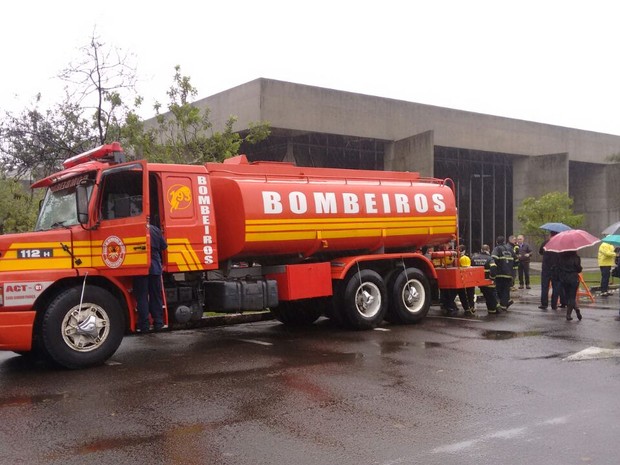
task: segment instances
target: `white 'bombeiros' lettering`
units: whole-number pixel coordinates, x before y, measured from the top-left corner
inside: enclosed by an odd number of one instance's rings
[[[283,208],[281,200],[281,196],[278,192],[270,191],[263,191],[262,194],[264,210],[264,214],[278,214],[283,212]]]
[[[396,194],[394,195],[395,199],[395,204],[397,214],[398,213],[410,213],[410,209],[409,200],[406,194]]]
[[[366,213],[378,213],[378,211],[376,207],[376,198],[375,194],[371,193],[366,193],[364,194],[365,200]]]
[[[447,211],[447,205],[443,194],[437,193],[417,193],[408,195],[404,193],[384,193],[366,192],[360,195],[349,192],[338,193],[332,192],[317,192],[305,193],[301,191],[292,191],[285,195],[284,200],[282,194],[276,191],[262,191],[263,212],[268,215],[288,213],[298,215],[305,214],[309,212],[315,214],[359,214],[363,208],[365,214],[409,214],[413,211],[419,213],[426,213],[430,211],[441,213]],[[205,206],[211,204],[208,196],[200,202],[203,216],[203,224],[209,224],[208,217],[204,215],[210,212],[210,208]]]
[[[335,193],[331,192],[324,193],[320,192],[314,192],[313,194],[315,205],[315,210],[317,214],[322,214],[337,213],[337,208],[336,197]]]
[[[383,205],[383,209],[384,213],[388,214],[391,213],[391,209],[390,198],[389,194],[385,193],[382,194]]]
[[[358,196],[353,193],[343,193],[344,213],[348,214],[352,214],[359,213],[359,209]]]
[[[438,193],[436,193],[432,195],[432,199],[434,206],[434,210],[437,212],[442,212],[446,211],[446,206],[445,204],[443,195]]]
[[[423,213],[427,212],[429,206],[427,197],[423,194],[415,194],[414,197],[414,202],[416,211]]]
[[[302,214],[307,212],[307,200],[305,195],[301,192],[294,191],[289,194],[289,203],[291,211],[296,214]]]
[[[214,263],[214,248],[210,245],[214,242],[213,237],[210,233],[211,215],[211,204],[208,186],[207,183],[207,177],[198,175],[196,178],[198,195],[197,194],[199,208],[203,226],[204,226],[204,234],[202,238],[204,246],[203,249],[203,263],[210,265]]]

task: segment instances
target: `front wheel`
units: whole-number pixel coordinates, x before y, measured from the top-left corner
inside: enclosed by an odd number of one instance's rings
[[[82,368],[101,364],[114,354],[120,345],[124,332],[124,319],[120,304],[112,294],[104,289],[90,286],[85,289],[83,300],[80,307],[81,287],[75,287],[67,289],[59,294],[50,304],[44,314],[40,328],[42,345],[47,356],[57,364],[70,369]]]

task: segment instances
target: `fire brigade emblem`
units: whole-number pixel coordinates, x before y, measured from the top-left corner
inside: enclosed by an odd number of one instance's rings
[[[102,243],[102,258],[105,264],[110,268],[117,268],[121,266],[125,258],[126,250],[124,243],[118,236],[110,236]]]
[[[170,205],[170,211],[173,212],[179,210],[183,210],[187,208],[191,205],[192,197],[190,187],[186,185],[178,184],[174,184],[168,189],[167,194],[167,198]]]

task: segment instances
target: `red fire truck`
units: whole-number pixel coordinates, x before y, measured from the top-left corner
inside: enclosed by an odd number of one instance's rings
[[[80,368],[104,363],[118,349],[124,335],[136,331],[136,302],[132,290],[133,276],[148,274],[150,262],[149,224],[159,225],[169,246],[164,255],[165,318],[170,330],[192,327],[209,311],[234,312],[268,309],[285,325],[311,324],[323,315],[350,329],[376,328],[385,319],[395,323],[414,323],[424,318],[438,289],[466,287],[485,283],[483,268],[435,267],[419,250],[421,246],[442,244],[457,238],[457,210],[450,180],[424,179],[416,173],[297,167],[287,163],[248,162],[245,156],[203,165],[153,164],[142,160],[126,162],[120,144],[112,142],[64,161],[64,170],[34,183],[32,188],[47,188],[34,232],[0,236],[0,350],[39,354],[66,368]]]

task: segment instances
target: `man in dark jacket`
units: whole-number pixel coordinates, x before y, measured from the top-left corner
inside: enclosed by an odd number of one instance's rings
[[[515,275],[512,282],[511,287],[511,291],[516,291],[515,283],[518,269],[519,267],[519,246],[517,243],[517,239],[515,235],[510,235],[508,238],[507,244],[511,247],[514,253],[514,260],[513,267],[515,270]]]
[[[495,278],[496,266],[490,266],[495,261],[491,255],[489,245],[485,244],[481,248],[481,252],[474,254],[471,258],[472,266],[483,266],[485,269],[485,278],[493,281],[493,283],[487,286],[481,286],[479,287],[484,297],[488,313],[491,314],[496,314],[499,309],[499,304],[497,299],[496,288],[494,280]]]
[[[517,236],[517,244],[519,248],[518,274],[519,284],[519,289],[523,289],[525,284],[526,289],[531,289],[530,284],[530,264],[532,252],[533,252],[529,244],[524,241],[524,236],[521,234]]]
[[[162,259],[163,251],[167,248],[167,244],[160,229],[156,226],[149,224],[151,251],[151,263],[148,276],[135,276],[133,282],[133,287],[137,305],[138,317],[137,332],[148,332],[150,328],[149,315],[152,317],[154,330],[158,331],[165,328],[163,316],[163,300],[162,277],[163,270]]]
[[[511,244],[506,244],[504,236],[498,236],[496,240],[496,246],[491,254],[494,261],[495,271],[495,277],[496,289],[501,309],[505,311],[514,303],[510,298],[510,290],[514,282],[516,271],[516,258],[514,248]]]
[[[549,288],[551,287],[552,291],[551,300],[551,308],[556,311],[559,299],[561,308],[565,308],[565,297],[559,279],[557,272],[558,253],[545,250],[545,247],[551,237],[555,236],[558,232],[550,231],[549,238],[542,243],[538,252],[542,255],[541,276],[541,302],[538,308],[546,311],[549,303]]]

